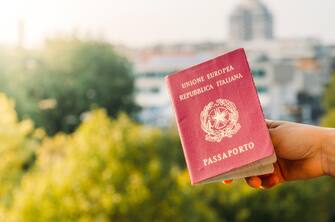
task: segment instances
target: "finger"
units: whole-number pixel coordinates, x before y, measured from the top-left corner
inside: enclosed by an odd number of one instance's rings
[[[262,176],[260,177],[262,181],[262,187],[266,188],[268,189],[273,187],[278,184],[279,184],[279,177],[277,175],[273,174],[272,175],[264,176]]]
[[[280,123],[281,122],[272,120],[266,119],[265,119],[267,126],[269,129],[278,127],[280,124]]]
[[[281,168],[279,162],[281,162],[283,166],[283,160],[282,162],[279,158],[277,162],[273,164],[274,168],[274,173],[272,174],[275,174],[278,179],[278,183],[282,183],[285,182],[284,176]]]
[[[230,184],[234,181],[232,180],[225,180],[221,182],[224,184]]]
[[[267,123],[268,128],[275,128],[283,124],[288,123],[287,121],[277,120],[275,120],[265,119],[266,125]]]
[[[257,176],[251,176],[253,177],[249,177],[245,178],[246,181],[248,185],[254,188],[260,188],[262,184],[262,180]]]

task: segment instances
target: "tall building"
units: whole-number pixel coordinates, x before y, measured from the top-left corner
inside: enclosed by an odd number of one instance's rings
[[[229,23],[230,29],[230,41],[241,41],[262,40],[273,39],[273,18],[271,13],[265,5],[259,0],[243,0],[233,12],[230,17]]]

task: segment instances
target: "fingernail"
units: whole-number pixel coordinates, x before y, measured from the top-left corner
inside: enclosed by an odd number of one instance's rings
[[[258,188],[261,187],[262,181],[260,178],[255,176],[256,177],[251,177],[250,180],[251,183],[254,188]]]
[[[222,182],[222,183],[226,184],[230,184],[234,181],[232,180],[225,180],[223,181]]]

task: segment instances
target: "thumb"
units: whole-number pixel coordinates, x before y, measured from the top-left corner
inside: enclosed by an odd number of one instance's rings
[[[265,119],[267,126],[269,129],[278,127],[282,122],[281,121],[277,121],[273,120]]]

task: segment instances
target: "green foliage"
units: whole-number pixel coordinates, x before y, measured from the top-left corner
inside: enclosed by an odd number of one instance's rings
[[[24,178],[21,189],[16,193],[12,207],[7,216],[14,221],[134,221],[170,221],[172,217],[174,221],[212,221],[215,217],[214,213],[202,202],[195,199],[184,169],[175,162],[177,153],[174,148],[180,146],[177,137],[163,134],[157,129],[144,128],[131,122],[126,116],[122,115],[115,121],[109,120],[105,112],[100,110],[92,113],[87,116],[85,121],[73,135],[67,135],[61,134],[46,140],[38,150],[35,170]]]
[[[326,113],[322,119],[321,124],[326,127],[335,127],[335,108],[333,109],[332,109]]]
[[[327,111],[333,109],[335,109],[335,74],[334,74],[331,79],[330,82],[327,87],[325,91],[323,100],[324,106]]]
[[[236,181],[231,185],[214,184],[191,186],[185,166],[180,144],[176,130],[163,130],[135,124],[124,113],[112,121],[104,110],[96,110],[86,114],[83,123],[71,134],[60,133],[52,137],[45,137],[43,130],[33,128],[32,122],[28,120],[18,122],[14,109],[14,104],[3,95],[0,95],[0,150],[1,154],[0,171],[0,221],[12,222],[77,221],[89,222],[96,221],[215,221],[256,221],[260,222],[275,221],[334,221],[335,217],[334,203],[335,197],[335,182],[333,178],[325,178],[309,181],[287,183],[270,190],[255,190],[249,187],[242,181]]]
[[[17,117],[14,108],[14,103],[6,98],[7,97],[0,93],[0,139],[1,143],[0,148],[0,154],[1,158],[0,165],[0,182],[1,180],[0,189],[0,217],[2,211],[10,205],[12,200],[12,194],[20,183],[22,176],[29,171],[34,163],[34,151],[43,135],[43,131],[39,130],[33,130],[32,122],[28,120],[20,122],[17,121]]]
[[[38,127],[43,127],[49,134],[53,134],[59,131],[71,132],[78,126],[82,114],[93,107],[97,106],[105,108],[110,116],[116,116],[119,111],[123,111],[132,115],[137,109],[133,100],[134,82],[131,67],[128,61],[117,54],[111,45],[107,43],[85,40],[80,40],[73,38],[48,39],[42,49],[35,51],[28,51],[18,50],[13,52],[5,58],[10,61],[3,65],[3,71],[0,75],[5,79],[4,83],[0,84],[1,89],[16,99],[17,105],[17,110],[20,117],[28,117],[32,119]]]
[[[322,119],[321,124],[324,126],[331,127],[335,127],[335,73],[332,77],[332,78],[325,91],[323,99],[323,104],[326,112],[323,118]]]

